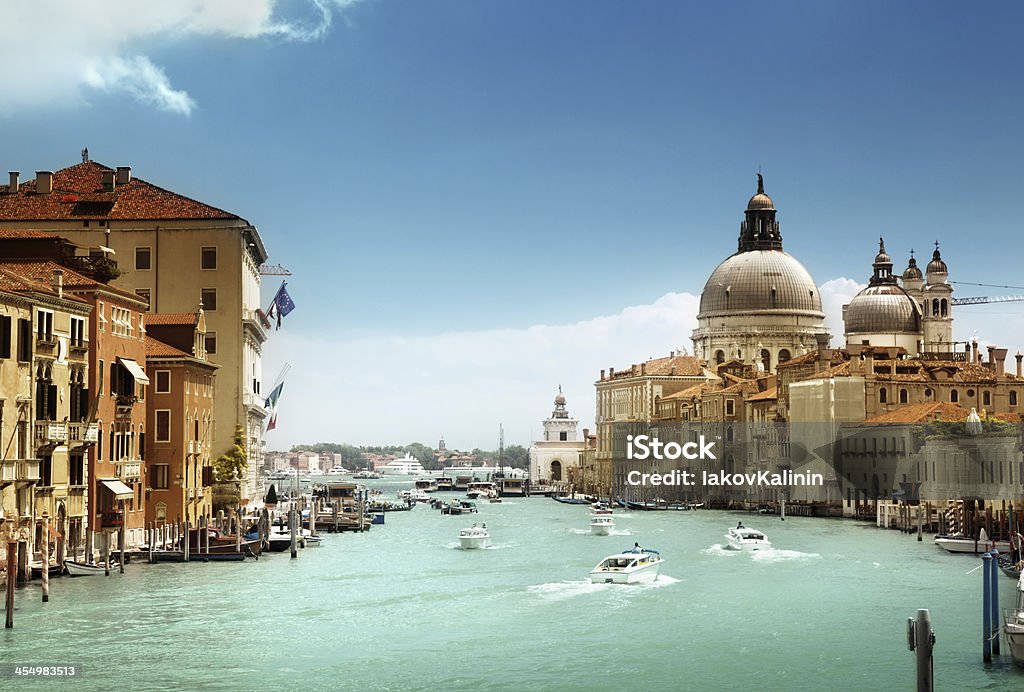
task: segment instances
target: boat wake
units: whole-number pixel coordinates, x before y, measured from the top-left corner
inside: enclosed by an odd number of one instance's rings
[[[809,560],[820,559],[822,555],[815,553],[805,553],[800,551],[771,548],[767,550],[760,550],[750,553],[751,557],[754,561],[771,563],[778,562],[796,560]]]
[[[560,601],[589,594],[608,592],[618,594],[638,593],[650,589],[666,587],[679,582],[681,580],[665,575],[659,575],[655,582],[627,584],[592,583],[589,579],[585,580],[554,582],[529,586],[528,591],[546,600],[555,601]]]
[[[620,530],[616,529],[612,529],[609,535],[616,536],[629,536],[633,535],[631,530],[629,529]]]
[[[739,551],[733,550],[726,547],[721,544],[715,544],[701,551],[703,553],[709,555],[733,556],[739,554]]]

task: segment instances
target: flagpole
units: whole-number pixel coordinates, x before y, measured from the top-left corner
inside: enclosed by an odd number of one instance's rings
[[[281,285],[278,290],[273,296],[271,300],[271,304],[265,312],[265,314],[269,315],[271,310],[275,308],[277,297],[285,287],[287,282],[283,279]]]

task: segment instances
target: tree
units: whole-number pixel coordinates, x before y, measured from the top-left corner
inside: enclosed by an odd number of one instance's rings
[[[231,449],[218,457],[214,462],[216,481],[221,482],[230,482],[244,478],[248,466],[245,445],[244,428],[238,424],[235,431],[233,445]]]
[[[527,449],[520,445],[510,445],[504,449],[502,457],[503,465],[521,468],[526,468],[528,465],[528,458],[529,454]]]

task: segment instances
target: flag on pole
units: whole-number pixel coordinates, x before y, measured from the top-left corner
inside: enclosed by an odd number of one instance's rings
[[[281,282],[283,283],[274,297],[271,311],[276,311],[276,330],[280,329],[282,318],[288,315],[296,307],[286,289],[286,282]]]
[[[265,407],[274,410],[283,390],[283,386],[284,382],[282,381],[273,389],[265,401]]]
[[[268,432],[276,428],[276,409],[271,417],[267,426],[266,431]]]

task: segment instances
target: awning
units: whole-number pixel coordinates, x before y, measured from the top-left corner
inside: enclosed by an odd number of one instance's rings
[[[117,359],[132,375],[136,381],[148,385],[150,382],[143,369],[139,366],[137,362],[131,359],[118,357]]]
[[[134,496],[134,492],[129,486],[118,480],[108,480],[100,479],[100,482],[109,490],[114,494],[115,498],[119,500],[130,499]]]

